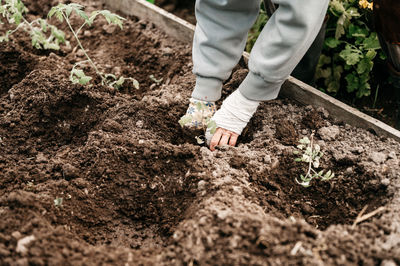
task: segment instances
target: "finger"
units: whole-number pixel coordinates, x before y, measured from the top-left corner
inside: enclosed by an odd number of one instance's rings
[[[217,129],[212,138],[210,144],[210,150],[213,151],[215,150],[215,146],[217,146],[221,138],[223,132],[222,128],[217,128]]]
[[[229,139],[231,135],[228,131],[225,131],[222,135],[221,140],[220,138],[219,144],[220,146],[224,145],[228,145]]]
[[[235,133],[232,133],[231,137],[230,138],[229,145],[231,146],[235,146],[239,135]]]

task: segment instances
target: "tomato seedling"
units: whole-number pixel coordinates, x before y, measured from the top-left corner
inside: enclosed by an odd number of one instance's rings
[[[101,84],[119,89],[123,85],[125,81],[131,81],[133,86],[137,89],[139,88],[139,84],[137,80],[131,77],[126,78],[122,76],[118,78],[117,76],[101,72],[90,57],[81,42],[78,36],[82,29],[86,26],[91,26],[97,17],[103,16],[109,24],[118,25],[122,30],[124,18],[107,10],[94,11],[89,14],[85,13],[83,5],[73,3],[69,4],[59,4],[51,9],[48,14],[48,18],[56,17],[61,22],[65,22],[73,35],[79,47],[83,52],[87,60],[79,62],[74,65],[70,75],[70,80],[74,83],[78,83],[82,85],[87,85],[93,78],[85,74],[83,70],[78,68],[78,67],[87,63],[94,69],[96,73],[101,79]],[[83,24],[76,30],[71,24],[70,17],[74,13],[83,20]]]
[[[297,150],[293,151],[294,155],[299,155],[301,156],[295,159],[296,162],[303,162],[308,163],[308,169],[305,175],[301,174],[300,176],[301,182],[296,177],[296,182],[304,187],[309,187],[313,179],[319,178],[323,181],[327,181],[331,179],[335,176],[333,172],[329,169],[325,174],[323,170],[317,172],[317,170],[320,166],[320,159],[324,154],[322,153],[319,145],[313,143],[313,134],[311,134],[310,140],[307,136],[299,140],[300,145],[297,145]]]

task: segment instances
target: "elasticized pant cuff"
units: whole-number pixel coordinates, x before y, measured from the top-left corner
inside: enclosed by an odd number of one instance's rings
[[[211,101],[215,102],[221,98],[222,82],[221,80],[214,78],[210,78],[198,76],[196,78],[196,82],[195,87],[193,91],[192,96],[194,99],[205,101]]]
[[[243,96],[250,100],[263,101],[271,100],[277,98],[281,87],[284,81],[280,82],[269,82],[265,80],[260,76],[250,71],[239,87],[239,89]]]

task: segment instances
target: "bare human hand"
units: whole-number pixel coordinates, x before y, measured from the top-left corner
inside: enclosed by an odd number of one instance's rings
[[[216,146],[220,146],[225,145],[235,146],[239,135],[231,131],[221,128],[217,128],[216,132],[214,134],[211,139],[210,146],[210,150],[213,151],[214,151]]]

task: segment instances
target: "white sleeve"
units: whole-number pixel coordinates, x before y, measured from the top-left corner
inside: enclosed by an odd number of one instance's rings
[[[217,128],[221,128],[226,129],[240,135],[245,127],[250,120],[257,109],[260,103],[260,101],[249,100],[243,96],[239,90],[235,90],[228,98],[226,98],[221,107],[214,115],[211,119],[216,122]],[[206,137],[208,141],[212,138],[211,134],[207,130]]]

